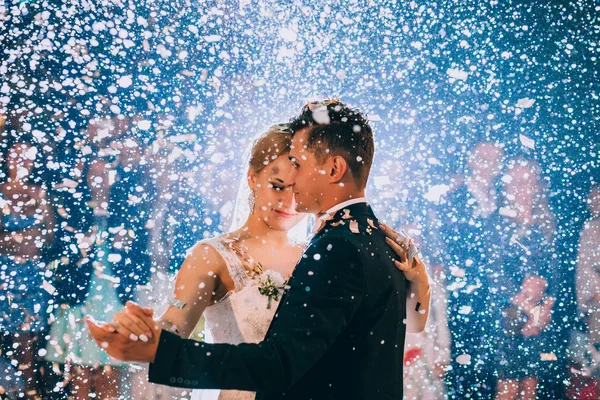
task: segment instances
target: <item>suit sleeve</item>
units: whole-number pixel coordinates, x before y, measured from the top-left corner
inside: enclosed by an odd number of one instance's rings
[[[364,268],[358,249],[346,239],[326,235],[316,240],[306,251],[297,266],[290,281],[290,289],[285,293],[265,340],[257,344],[209,344],[181,338],[169,332],[163,331],[160,337],[155,362],[150,364],[149,375],[150,382],[188,388],[225,389],[271,392],[283,392],[299,380],[326,352],[352,319],[365,294],[365,277]]]

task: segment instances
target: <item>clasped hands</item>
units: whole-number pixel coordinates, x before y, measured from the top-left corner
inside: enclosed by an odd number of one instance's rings
[[[128,301],[125,308],[116,314],[112,322],[97,321],[92,317],[88,315],[85,319],[91,334],[97,344],[111,356],[122,361],[137,362],[154,362],[160,336],[162,330],[158,323],[152,318],[154,313],[152,309],[142,307],[132,301]]]

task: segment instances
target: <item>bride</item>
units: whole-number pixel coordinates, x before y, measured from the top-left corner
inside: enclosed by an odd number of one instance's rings
[[[292,165],[288,158],[292,135],[285,125],[275,125],[255,141],[250,151],[247,185],[244,181],[237,197],[233,228],[229,233],[197,243],[189,252],[176,277],[173,297],[168,299],[169,307],[157,320],[162,327],[184,337],[190,337],[201,316],[205,317],[208,339],[216,343],[257,343],[263,340],[273,318],[286,282],[290,277],[304,249],[308,232],[307,215],[295,211],[296,205],[292,190],[286,179]],[[133,340],[148,340],[151,331],[138,319],[126,310],[119,313],[112,325],[118,332],[131,336]],[[193,390],[192,400],[217,398],[221,400],[254,399],[255,393],[229,390]]]

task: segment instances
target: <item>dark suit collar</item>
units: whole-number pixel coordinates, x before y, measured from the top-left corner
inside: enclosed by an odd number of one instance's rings
[[[376,225],[378,223],[373,211],[370,206],[366,203],[358,203],[342,208],[331,217],[328,218],[323,225],[326,226],[332,226],[334,227],[339,225],[340,221],[344,224],[348,223],[351,221],[362,221],[369,220]]]
[[[333,215],[333,219],[330,221],[336,221],[342,219],[349,219],[348,214],[351,218],[355,218],[360,215],[363,215],[374,218],[374,214],[372,209],[368,203],[358,203],[350,205],[339,210]]]
[[[327,226],[331,225],[335,226],[339,225],[339,221],[350,220],[356,220],[359,216],[362,221],[366,219],[374,223],[377,223],[377,219],[371,207],[365,202],[353,204],[343,207],[332,215],[326,213],[317,218],[312,234],[315,234]]]

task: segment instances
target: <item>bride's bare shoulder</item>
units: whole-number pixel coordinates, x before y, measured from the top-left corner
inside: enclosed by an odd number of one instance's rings
[[[188,250],[185,260],[180,269],[180,273],[185,268],[192,270],[197,273],[202,273],[202,275],[219,275],[221,272],[226,271],[226,262],[215,247],[214,242],[223,238],[226,235],[223,235],[215,238],[203,240],[198,242]]]

